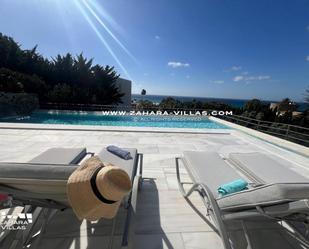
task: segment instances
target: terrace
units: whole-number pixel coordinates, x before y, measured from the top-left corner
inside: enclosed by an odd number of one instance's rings
[[[181,155],[184,150],[214,150],[226,157],[230,152],[251,152],[258,151],[266,153],[280,161],[288,167],[309,178],[309,158],[266,142],[235,129],[214,131],[205,129],[195,131],[182,129],[156,129],[138,128],[126,129],[109,127],[109,129],[99,130],[94,128],[86,130],[76,129],[72,126],[68,126],[64,129],[50,125],[32,125],[36,129],[31,129],[31,125],[17,124],[13,125],[2,124],[0,130],[0,161],[25,162],[48,148],[57,147],[86,147],[89,151],[97,153],[102,147],[113,144],[123,147],[136,147],[144,156],[143,186],[138,198],[136,234],[136,248],[173,248],[177,249],[210,248],[222,248],[221,241],[211,225],[211,220],[206,215],[206,210],[197,194],[191,197],[189,203],[182,197],[178,189],[175,171],[175,157]],[[38,248],[76,249],[107,248],[111,225],[110,221],[102,220],[96,223],[78,222],[70,210],[57,213],[49,224]],[[114,242],[114,249],[120,244],[121,233],[120,226],[123,221],[121,212],[117,218],[116,235]],[[257,248],[269,248],[270,240],[261,240]],[[239,243],[245,245],[244,237],[239,236]],[[182,179],[189,180],[188,176],[182,171]],[[260,236],[258,232],[254,231],[256,236]],[[273,240],[281,241],[279,237]],[[277,234],[280,236],[280,229]],[[281,248],[286,248],[283,244]]]
[[[100,248],[145,249],[222,249],[300,249],[309,248],[309,111],[303,102],[309,103],[308,74],[308,1],[285,1],[279,5],[274,1],[202,1],[119,1],[79,0],[31,1],[1,1],[0,16],[0,248],[19,249],[96,249]],[[101,219],[96,222],[78,220],[68,205],[67,180],[80,162],[81,154],[86,158],[99,152],[108,145],[135,148],[144,156],[135,156],[143,162],[143,182],[137,197],[137,207],[135,211],[136,190],[139,182],[138,160],[123,161],[109,152],[100,155],[103,162],[114,163],[132,174],[133,189],[114,220]],[[92,173],[90,183],[94,200],[110,204],[119,199],[106,197]],[[260,152],[268,155],[250,154],[242,157],[255,155],[264,156],[264,161],[251,157],[251,162],[243,165],[231,162],[231,153],[245,153]],[[189,153],[193,174],[175,164],[184,151],[210,151],[220,153]],[[217,189],[227,182],[235,188],[235,179],[242,183],[241,189],[225,192],[232,195],[221,198]],[[173,112],[190,111],[222,111],[226,113],[194,117]],[[134,248],[124,240],[132,234],[127,225],[136,216]],[[61,146],[54,154],[44,155],[40,162],[26,162],[44,151]],[[168,111],[169,115],[129,115],[133,111]],[[10,220],[31,222],[15,232],[14,225],[6,227]],[[184,198],[178,186],[180,177],[191,194],[189,198]],[[89,154],[82,149],[72,158],[63,148],[77,148],[86,147]],[[125,111],[124,115],[104,114],[108,111]],[[190,175],[197,177],[192,186]],[[283,99],[278,104],[267,101]],[[64,164],[54,164],[58,159]],[[227,200],[231,205],[221,205]],[[109,183],[102,180],[102,186]],[[131,92],[140,93],[135,97]],[[199,193],[206,198],[201,200]],[[81,204],[90,204],[81,200]]]

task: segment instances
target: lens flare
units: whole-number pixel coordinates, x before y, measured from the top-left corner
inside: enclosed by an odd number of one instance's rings
[[[93,22],[86,11],[84,9],[79,0],[77,0],[73,2],[75,2],[77,7],[78,8],[85,19],[97,36],[111,55],[113,58],[117,63],[121,69],[125,74],[128,79],[132,80],[132,78],[126,69],[122,64],[117,56],[109,45],[105,38],[103,36]]]
[[[105,30],[114,40],[131,58],[132,59],[136,62],[137,62],[136,59],[128,50],[119,40],[113,33],[106,25],[102,20],[97,14],[93,8],[88,4],[86,0],[82,0],[82,2],[84,5],[92,15]]]
[[[101,16],[110,26],[111,27],[120,34],[124,34],[125,32],[123,29],[114,19],[104,8],[97,0],[90,0],[86,2],[91,6],[92,6],[92,9],[95,9],[99,16]]]

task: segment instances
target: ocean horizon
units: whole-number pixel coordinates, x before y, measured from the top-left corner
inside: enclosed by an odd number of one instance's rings
[[[156,104],[159,104],[164,98],[171,97],[182,102],[186,102],[196,100],[196,101],[207,102],[218,102],[230,105],[233,107],[237,108],[241,108],[245,106],[246,102],[247,102],[251,99],[239,99],[221,98],[201,97],[178,96],[166,95],[145,95],[143,96],[139,94],[132,94],[132,95],[131,99],[135,101],[143,100],[147,100],[152,102]],[[298,106],[298,110],[303,111],[308,107],[308,104],[307,104],[303,102],[295,102]],[[277,103],[280,101],[261,100],[264,104]]]

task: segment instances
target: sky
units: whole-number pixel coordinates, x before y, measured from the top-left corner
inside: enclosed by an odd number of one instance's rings
[[[148,94],[247,99],[257,98],[265,100],[279,100],[288,96],[296,102],[304,99],[305,90],[309,88],[309,0],[155,0],[28,0],[0,0],[0,32],[13,37],[25,50],[38,45],[38,52],[49,58],[69,52],[73,54],[83,53],[87,58],[94,58],[95,63],[114,66],[121,77],[132,80],[133,93],[139,93],[144,88]]]

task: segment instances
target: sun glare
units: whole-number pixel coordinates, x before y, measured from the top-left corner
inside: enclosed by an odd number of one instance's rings
[[[116,62],[124,73],[128,79],[132,80],[132,78],[125,67],[124,66],[107,41],[99,29],[101,26],[109,36],[110,35],[115,42],[124,50],[126,54],[130,56],[130,58],[136,62],[135,58],[128,50],[123,44],[116,36],[107,26],[99,16],[92,6],[89,5],[87,1],[83,0],[76,0],[74,2],[84,18],[87,22],[98,38],[111,55]],[[92,19],[93,18],[99,23],[97,24],[96,25]],[[101,13],[103,13],[102,10]]]
[[[105,30],[114,40],[127,54],[128,55],[136,62],[137,62],[136,59],[124,45],[116,36],[107,26],[103,21],[98,15],[94,9],[88,3],[88,1],[84,0],[82,0],[82,1],[84,5],[97,21]]]
[[[86,2],[93,7],[100,16],[104,18],[109,25],[116,31],[121,34],[125,33],[125,31],[123,29],[114,19],[102,5],[101,3],[96,0],[93,0]]]

